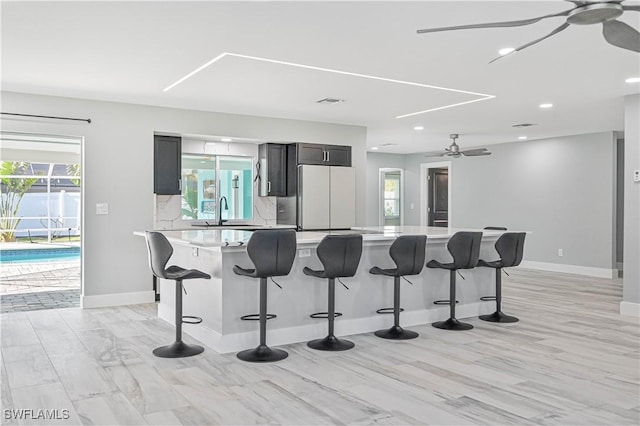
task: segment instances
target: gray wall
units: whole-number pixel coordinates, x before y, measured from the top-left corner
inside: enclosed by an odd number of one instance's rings
[[[625,166],[624,199],[624,227],[625,231],[624,248],[623,302],[640,303],[640,182],[633,182],[633,170],[640,170],[640,94],[625,97]]]
[[[621,269],[624,257],[624,175],[624,139],[617,139],[616,170],[616,262],[618,269]]]
[[[379,204],[379,170],[382,168],[392,168],[405,169],[405,155],[367,152],[367,177],[366,190],[368,195],[366,205],[366,224],[371,226],[374,225],[379,225],[379,209],[381,208]],[[410,208],[409,204],[405,202],[404,205],[405,224],[407,224],[407,212]],[[406,196],[407,192],[402,188],[403,193],[402,197]],[[415,204],[414,209],[420,208]],[[406,188],[406,175],[404,178]]]
[[[480,228],[490,225],[507,227],[514,230],[525,230],[533,232],[527,238],[526,259],[531,261],[613,269],[614,219],[614,182],[615,140],[613,132],[600,133],[490,146],[493,156],[453,159],[451,168],[452,196],[452,226],[459,228]],[[410,154],[406,160],[406,202],[420,206],[420,163],[444,161],[440,158],[432,159]],[[405,224],[420,224],[419,208],[406,211]],[[556,251],[561,247],[565,255],[559,258]]]
[[[84,164],[83,175],[84,218],[83,225],[83,269],[84,295],[103,295],[151,290],[150,273],[147,268],[146,252],[142,238],[132,236],[133,231],[150,229],[153,225],[153,131],[182,134],[220,135],[279,141],[297,141],[349,145],[353,147],[353,164],[356,168],[356,205],[366,205],[366,131],[364,127],[258,117],[56,97],[6,92],[2,92],[2,110],[6,112],[87,118],[93,119],[91,124],[46,120],[2,120],[3,130],[30,132],[59,135],[85,136],[83,151]],[[109,215],[95,215],[95,204],[109,202]],[[365,224],[365,211],[359,210],[356,216],[357,224]]]

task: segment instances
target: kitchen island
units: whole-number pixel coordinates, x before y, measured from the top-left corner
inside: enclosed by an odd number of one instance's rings
[[[326,310],[327,296],[327,281],[303,275],[302,268],[323,269],[315,250],[322,238],[329,233],[361,233],[363,237],[363,254],[355,277],[341,279],[349,288],[336,286],[336,311],[344,314],[335,323],[336,336],[341,336],[369,332],[390,327],[393,321],[392,315],[376,314],[377,309],[393,306],[393,278],[369,274],[369,269],[374,266],[385,268],[394,267],[388,251],[391,244],[399,235],[427,235],[426,260],[451,261],[445,245],[451,236],[462,229],[405,226],[400,227],[374,227],[354,228],[350,231],[306,231],[296,233],[298,249],[291,273],[287,276],[274,278],[283,289],[270,282],[268,292],[268,312],[276,314],[277,318],[270,320],[267,329],[267,340],[270,346],[299,342],[320,338],[326,335],[326,320],[311,319],[310,314]],[[183,298],[183,314],[201,317],[203,322],[197,325],[184,324],[184,332],[220,353],[227,353],[254,347],[258,341],[257,322],[240,320],[240,316],[258,312],[259,300],[259,280],[236,275],[232,270],[233,266],[252,267],[245,246],[251,235],[250,231],[235,229],[161,230],[173,245],[174,253],[168,264],[198,269],[211,275],[211,280],[189,280],[184,283],[187,294]],[[432,304],[435,300],[448,298],[449,274],[445,271],[425,268],[420,274],[408,278],[414,285],[402,280],[401,324],[406,327],[448,319],[449,306]],[[457,317],[461,319],[491,313],[496,309],[493,302],[480,302],[480,297],[494,294],[494,271],[488,268],[476,268],[472,270],[462,270],[465,280],[459,279],[457,286]],[[174,320],[175,282],[159,279],[161,297],[157,316],[172,324]],[[501,231],[484,230],[480,258],[493,260],[499,258],[493,246]]]

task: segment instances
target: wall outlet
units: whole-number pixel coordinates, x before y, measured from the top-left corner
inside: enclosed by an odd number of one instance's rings
[[[97,203],[96,206],[96,215],[108,215],[108,203]]]
[[[311,256],[310,249],[300,249],[302,250],[298,250],[299,256],[300,257],[309,257]]]
[[[199,254],[199,248],[197,247],[193,247],[192,250],[192,256],[197,257]]]
[[[558,249],[558,255],[559,257],[563,257],[564,253],[563,254],[563,249]]]
[[[414,203],[410,203],[410,209],[413,210],[414,208]]]

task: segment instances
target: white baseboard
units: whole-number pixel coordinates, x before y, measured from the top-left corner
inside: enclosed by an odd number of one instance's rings
[[[626,302],[622,301],[621,303],[620,301],[620,314],[623,315],[631,316],[640,317],[640,303]]]
[[[193,325],[183,324],[183,332],[194,338],[219,353],[229,353],[251,348],[257,346],[259,339],[258,323],[255,331],[223,335],[203,324]],[[277,346],[302,342],[324,337],[327,332],[327,321],[318,320],[316,324],[283,328],[267,328],[267,341],[270,346]],[[346,336],[370,332],[391,327],[393,320],[392,315],[377,315],[372,317],[348,319],[340,319],[335,322],[335,335],[340,336]],[[434,322],[447,319],[449,315],[449,306],[413,311],[405,311],[402,315],[402,327],[408,327],[427,324]],[[476,317],[483,314],[488,314],[495,311],[495,303],[479,302],[461,305],[456,308],[456,317],[460,319]],[[161,304],[158,308],[158,317],[173,325],[175,316],[173,309],[168,309]]]
[[[600,268],[563,264],[529,261],[522,261],[519,267],[526,269],[540,270],[544,271],[565,273],[583,275],[604,278],[617,278],[617,270],[615,269]]]
[[[88,296],[82,295],[81,300],[81,305],[82,309],[116,306],[150,303],[155,302],[155,294],[153,290],[148,291],[120,293],[103,295]]]

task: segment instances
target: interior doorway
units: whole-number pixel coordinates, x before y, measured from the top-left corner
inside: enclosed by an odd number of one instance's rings
[[[81,156],[82,138],[1,131],[0,136],[0,155],[3,159],[0,163],[0,249],[1,277],[0,295],[2,312],[12,312],[58,308],[79,307],[81,288],[81,224],[82,220],[81,175]]]
[[[451,227],[451,162],[439,162],[437,163],[426,163],[421,165],[421,226]]]
[[[403,170],[396,168],[383,168],[379,170],[380,183],[379,188],[379,224],[383,226],[401,226],[404,224],[403,193]]]

